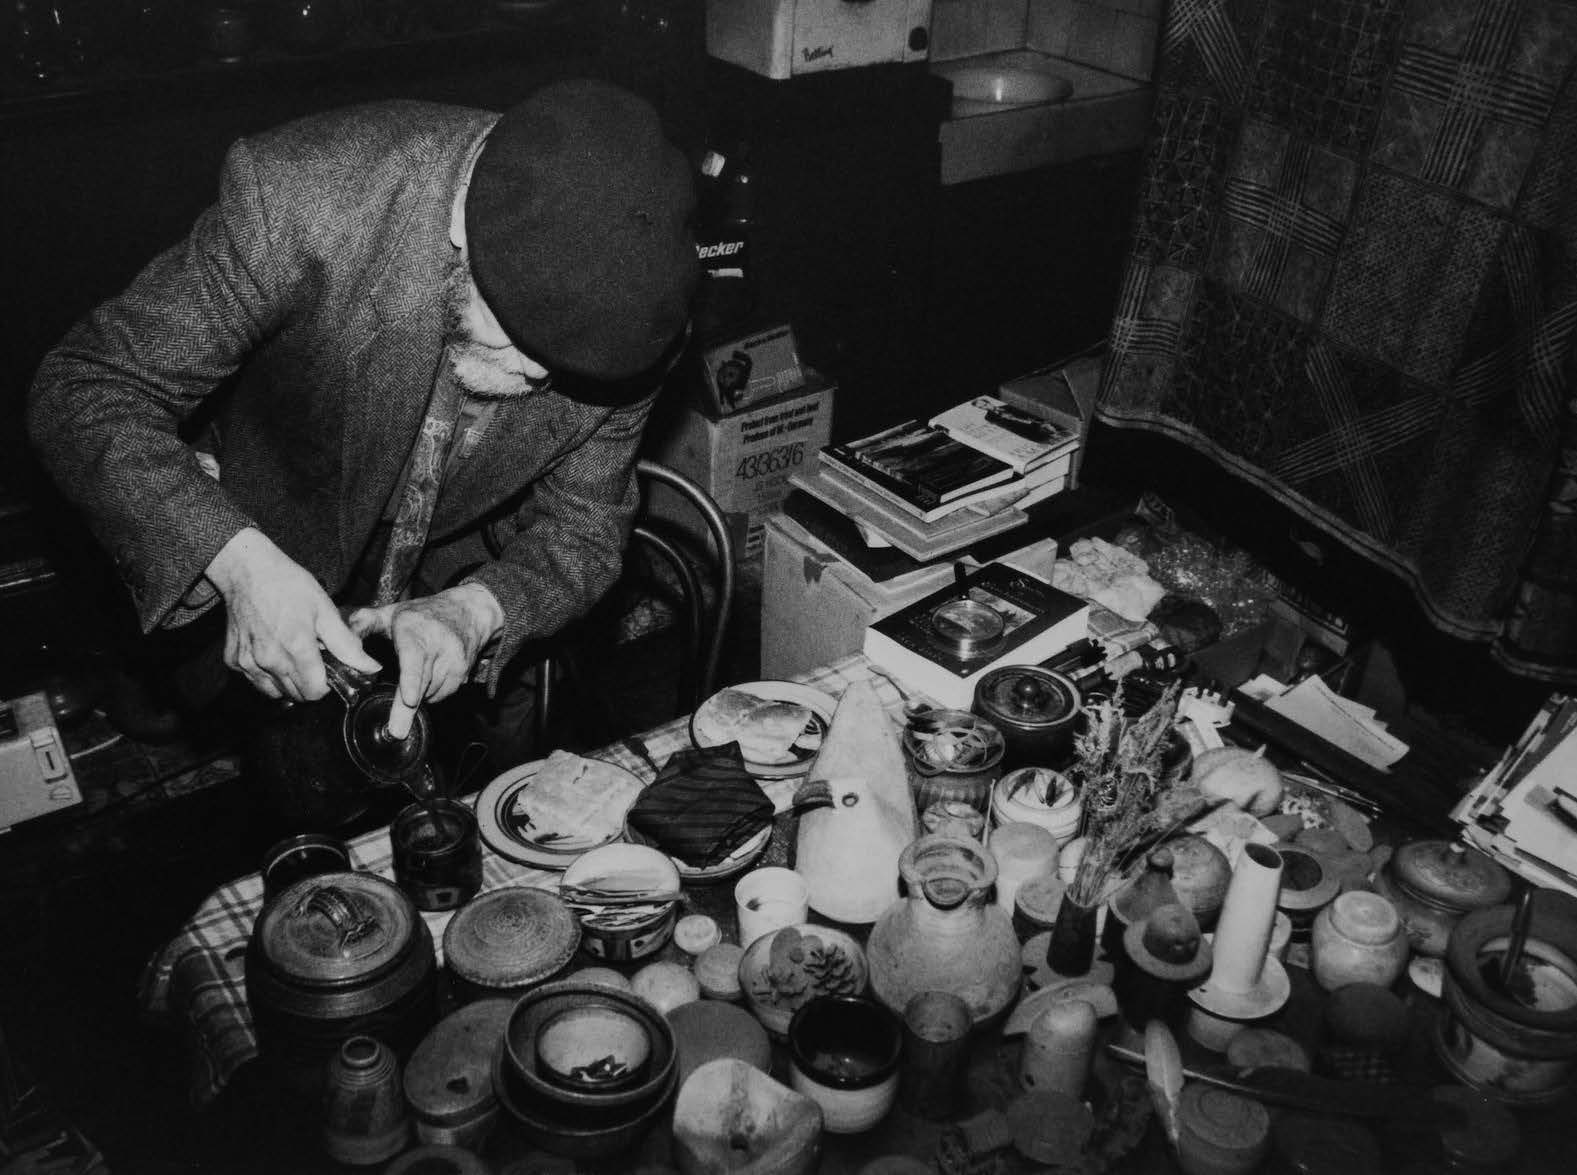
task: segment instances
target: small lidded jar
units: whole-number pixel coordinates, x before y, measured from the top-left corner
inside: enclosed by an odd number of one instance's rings
[[[1423,956],[1444,957],[1452,930],[1465,914],[1505,903],[1511,891],[1511,878],[1505,869],[1491,858],[1459,842],[1434,839],[1408,842],[1398,847],[1388,864],[1376,877],[1374,889],[1393,903],[1402,919],[1413,950]]]
[[[1071,761],[1074,735],[1083,719],[1083,700],[1077,685],[1067,675],[1035,666],[1003,666],[986,673],[976,685],[972,710],[999,728],[1007,746],[1002,769],[1024,766],[1064,767]]]

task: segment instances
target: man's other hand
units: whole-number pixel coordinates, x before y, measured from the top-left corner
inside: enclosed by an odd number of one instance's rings
[[[438,701],[454,693],[467,680],[477,656],[503,625],[503,612],[498,600],[485,586],[466,582],[433,595],[375,608],[356,609],[348,619],[354,634],[363,638],[372,633],[384,635],[393,643],[399,663],[399,685],[389,714],[388,729],[391,736],[403,739],[409,732],[416,708],[426,701]]]
[[[348,627],[330,597],[316,579],[255,528],[245,528],[232,537],[207,568],[207,575],[225,599],[227,618],[224,661],[266,696],[307,702],[324,696],[329,689],[320,647],[352,668],[377,674],[380,664],[365,652],[356,634]]]

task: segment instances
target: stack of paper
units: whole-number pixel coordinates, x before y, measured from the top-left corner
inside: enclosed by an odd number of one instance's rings
[[[1577,699],[1556,693],[1547,700],[1517,742],[1507,750],[1498,763],[1454,808],[1451,817],[1463,825],[1463,838],[1532,884],[1560,889],[1577,897]]]
[[[1267,676],[1263,675],[1241,687],[1244,693],[1359,759],[1380,770],[1387,770],[1409,750],[1408,745],[1390,733],[1372,708],[1336,693],[1317,676],[1308,678],[1290,688]]]

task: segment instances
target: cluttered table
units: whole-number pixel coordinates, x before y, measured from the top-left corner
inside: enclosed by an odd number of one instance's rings
[[[807,796],[809,765],[757,779],[773,807],[769,825],[712,868],[682,869],[683,887],[658,947],[633,960],[589,938],[542,963],[549,923],[514,910],[497,921],[540,966],[530,982],[496,987],[444,960],[454,922],[492,896],[555,890],[571,900],[570,852],[513,851],[507,825],[508,774],[467,799],[483,829],[479,893],[462,910],[419,913],[436,960],[436,1011],[418,1026],[453,1024],[533,988],[573,1011],[563,983],[635,980],[633,1001],[671,1014],[687,1004],[747,1006],[772,1034],[754,1066],[777,1081],[746,1076],[756,1044],[710,1027],[672,1047],[687,1078],[685,1050],[699,1047],[712,1063],[695,1083],[673,1081],[621,1151],[572,1157],[530,1125],[537,1103],[506,1071],[514,1029],[489,1020],[507,1046],[494,1056],[488,1130],[416,1116],[377,1161],[472,1146],[488,1165],[437,1170],[526,1170],[540,1143],[562,1169],[728,1171],[751,1159],[773,1170],[891,1171],[1322,1170],[1534,1170],[1557,1153],[1570,1049],[1506,1013],[1496,989],[1442,1001],[1450,964],[1406,949],[1417,928],[1376,893],[1409,835],[1354,793],[1288,768],[1282,802],[1249,819],[1257,800],[1176,807],[1163,828],[1170,851],[1130,853],[1093,897],[1069,843],[1066,779],[1021,757],[1019,791],[1000,788],[1014,749],[991,772],[989,853],[978,841],[985,819],[941,785],[981,782],[966,771],[917,778],[898,748],[915,746],[918,691],[856,653],[788,682],[758,683],[774,704],[820,697],[867,709],[845,720],[863,746],[890,721],[870,760],[845,737],[833,755],[833,714],[820,715],[816,776],[830,781],[829,795]],[[140,995],[144,1010],[179,1026],[190,1046],[192,1100],[209,1103],[261,1052],[247,981],[262,917],[281,922],[259,872],[220,887],[148,963]],[[903,884],[862,896],[861,856],[880,861],[891,838],[878,821],[820,842],[803,837],[802,820],[879,811],[882,801],[849,781],[895,762],[924,820],[890,844]],[[798,924],[778,922],[746,953],[735,883],[775,872],[822,878]],[[596,753],[648,787],[701,741],[688,715]],[[812,1009],[823,1014],[821,1050],[832,1054],[882,1028],[868,1050],[888,1054],[882,1074],[814,1069]],[[1577,934],[1577,913],[1543,892],[1517,928],[1495,923],[1490,952],[1535,925]],[[385,827],[348,844],[350,869],[393,881],[395,848]],[[1565,990],[1577,980],[1546,946],[1536,981]],[[304,1014],[269,983],[273,1032],[286,1006],[300,1045]],[[344,902],[312,900],[300,910],[343,929]],[[1535,1063],[1505,1052],[1504,1035],[1533,1032]],[[1425,877],[1445,842],[1420,840],[1412,862]],[[369,1166],[361,1135],[334,1157]],[[1241,796],[1264,776],[1236,759]],[[1513,1096],[1492,1098],[1470,1086],[1506,1081]],[[717,1119],[722,1104],[743,1106],[748,1121]],[[1346,917],[1340,934],[1315,916],[1333,909]],[[1221,699],[1192,690],[1196,716]],[[1161,696],[1174,720],[1182,682]],[[1262,745],[1264,715],[1240,741]],[[1218,723],[1232,751],[1230,714]]]

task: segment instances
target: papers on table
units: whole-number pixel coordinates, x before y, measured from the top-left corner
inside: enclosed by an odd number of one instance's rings
[[[1387,770],[1409,750],[1408,744],[1390,734],[1373,709],[1336,693],[1318,677],[1310,677],[1290,688],[1264,674],[1240,687],[1244,693],[1359,759],[1380,770]]]
[[[1452,811],[1452,818],[1463,825],[1463,838],[1532,884],[1558,889],[1577,896],[1577,770],[1577,699],[1556,693],[1547,700],[1516,743]]]

